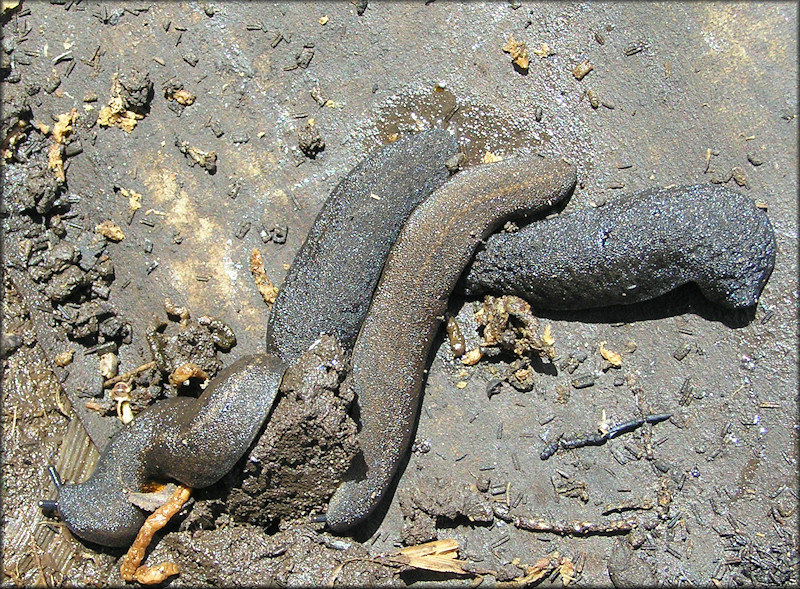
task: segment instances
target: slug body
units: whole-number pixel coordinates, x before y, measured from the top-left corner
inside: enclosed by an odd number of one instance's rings
[[[55,506],[64,523],[79,537],[108,547],[131,544],[148,514],[129,502],[128,492],[140,492],[144,483],[153,479],[173,478],[195,489],[211,485],[227,473],[251,445],[272,409],[286,365],[301,355],[321,333],[335,334],[349,353],[353,345],[388,252],[407,217],[416,206],[449,178],[444,161],[458,150],[453,136],[442,130],[431,130],[403,139],[369,156],[349,173],[327,199],[289,273],[273,309],[267,333],[267,354],[243,358],[219,373],[199,399],[181,397],[159,402],[141,413],[132,424],[123,428],[106,446],[91,477],[85,483],[62,485]]]
[[[395,141],[360,163],[338,184],[324,204],[303,245],[297,254],[280,290],[271,313],[266,336],[267,352],[292,361],[303,353],[321,333],[334,335],[348,355],[352,350],[388,253],[410,212],[450,177],[444,162],[458,151],[457,142],[446,130],[433,129]]]
[[[84,483],[62,485],[56,505],[60,516],[75,534],[89,541],[108,546],[125,546],[132,542],[148,515],[128,500],[128,492],[140,492],[145,483],[152,480],[175,479],[191,487],[209,486],[224,476],[253,441],[274,402],[286,364],[279,359],[268,355],[257,355],[240,359],[221,371],[199,398],[177,397],[161,401],[140,414],[135,421],[125,427],[111,440],[102,454],[91,477]]]
[[[476,295],[488,292],[517,295],[529,301],[534,307],[568,310],[637,302],[656,297],[688,282],[696,283],[706,298],[725,307],[736,308],[754,306],[774,267],[776,247],[773,229],[765,212],[757,208],[751,199],[735,191],[715,184],[648,190],[624,196],[600,208],[583,209],[531,224],[516,233],[493,235],[475,258],[462,280],[464,294]]]
[[[490,232],[510,218],[530,214],[547,208],[569,195],[576,182],[576,169],[564,161],[534,157],[514,158],[465,170],[438,190],[415,210],[404,227],[391,251],[354,349],[352,382],[357,398],[362,426],[358,436],[366,467],[360,478],[345,481],[333,496],[326,514],[327,523],[335,531],[344,531],[364,520],[380,502],[409,446],[416,424],[424,371],[430,347],[446,308],[448,298],[476,248]]]

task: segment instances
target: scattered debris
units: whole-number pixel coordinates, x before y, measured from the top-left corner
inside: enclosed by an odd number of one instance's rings
[[[460,358],[464,356],[466,352],[466,345],[464,337],[454,316],[448,316],[445,327],[452,353],[455,358]]]
[[[572,71],[574,77],[579,81],[583,79],[586,75],[594,69],[594,66],[588,61],[583,61],[576,66]]]
[[[487,295],[481,307],[474,315],[482,334],[482,341],[478,352],[470,351],[464,361],[468,365],[479,355],[496,354],[503,351],[513,354],[517,359],[510,364],[511,374],[505,379],[519,390],[530,390],[533,386],[534,371],[530,365],[533,358],[552,360],[555,356],[554,340],[549,323],[544,325],[541,336],[538,334],[539,324],[538,320],[531,312],[530,305],[519,297],[508,295],[498,297]]]
[[[648,48],[648,44],[646,40],[642,39],[639,39],[632,42],[625,46],[623,50],[623,55],[627,56],[631,56],[639,53],[643,51]]]
[[[111,88],[111,96],[107,105],[100,109],[98,116],[98,123],[102,126],[116,126],[128,133],[132,132],[138,121],[144,117],[149,108],[149,104],[153,94],[153,85],[147,72],[142,73],[134,68],[127,76],[123,77],[113,74]]]
[[[596,110],[598,109],[601,103],[600,99],[597,93],[592,89],[587,89],[586,94],[587,98],[589,101],[591,107]]]
[[[198,379],[203,382],[209,380],[209,375],[198,365],[190,362],[177,367],[169,376],[169,380],[170,384],[176,387],[182,386],[192,379]]]
[[[526,73],[529,67],[530,60],[526,45],[524,42],[519,42],[514,39],[513,35],[509,34],[508,40],[502,48],[503,51],[510,54],[513,63]]]
[[[55,356],[54,361],[55,365],[59,367],[64,367],[70,364],[73,360],[75,349],[70,349],[59,353]]]
[[[451,481],[436,479],[423,479],[413,490],[405,488],[399,493],[399,502],[403,517],[403,525],[401,537],[404,544],[409,545],[426,542],[437,537],[437,523],[440,518],[452,522],[464,517],[472,524],[489,524],[494,520],[491,504],[482,494],[475,492],[477,489]]]
[[[258,290],[267,306],[271,309],[276,300],[279,289],[275,286],[266,273],[263,260],[261,253],[258,249],[253,249],[250,256],[250,271]]]
[[[622,358],[620,354],[616,352],[609,350],[605,349],[606,340],[600,343],[599,351],[602,356],[612,367],[616,368],[620,368],[622,364]]]
[[[628,519],[621,519],[598,523],[594,522],[574,520],[569,522],[561,521],[552,521],[542,518],[517,516],[511,515],[511,508],[502,502],[494,502],[493,506],[495,517],[511,524],[520,529],[535,532],[548,532],[560,535],[572,535],[576,536],[622,534],[627,533],[636,528],[639,524],[638,520]]]
[[[175,141],[175,145],[179,150],[183,154],[189,158],[190,166],[198,165],[204,169],[210,174],[215,174],[217,170],[217,156],[215,151],[202,151],[192,146],[176,137]]]
[[[112,242],[118,242],[123,240],[125,236],[121,228],[110,220],[106,220],[94,227],[96,232]]]
[[[164,96],[168,101],[175,102],[183,107],[192,105],[196,99],[196,95],[185,89],[182,84],[174,81],[170,81],[164,85]]]
[[[546,58],[555,55],[555,51],[546,43],[542,43],[540,47],[532,50],[534,54],[542,58]]]
[[[312,118],[307,121],[305,125],[298,130],[298,147],[305,156],[315,160],[317,155],[325,149],[325,141],[321,136],[315,123],[315,119]]]
[[[73,123],[78,119],[77,110],[73,108],[69,113],[62,114],[58,116],[58,121],[53,125],[52,134],[53,142],[48,151],[48,161],[49,167],[53,172],[58,182],[63,183],[66,181],[63,158],[66,144],[73,129]]]
[[[481,159],[481,163],[485,164],[498,162],[503,160],[502,156],[493,153],[489,151],[486,151]]]
[[[443,573],[450,573],[466,575],[487,574],[493,572],[476,567],[469,562],[457,559],[458,543],[456,539],[448,538],[414,546],[405,547],[394,554],[381,557],[376,557],[375,561],[383,564],[433,571]]]

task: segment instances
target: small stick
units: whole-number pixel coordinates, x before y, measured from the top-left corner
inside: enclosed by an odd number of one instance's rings
[[[598,446],[605,444],[608,440],[637,429],[646,423],[655,424],[670,418],[673,414],[670,413],[666,414],[654,414],[620,423],[611,428],[605,433],[594,433],[572,439],[564,439],[561,437],[547,445],[542,451],[540,455],[540,460],[547,460],[556,453],[559,449],[572,449],[592,445]]]
[[[156,361],[151,361],[138,367],[133,370],[128,372],[109,379],[104,382],[104,388],[109,388],[117,383],[128,379],[133,377],[140,373],[152,368],[156,367]]]

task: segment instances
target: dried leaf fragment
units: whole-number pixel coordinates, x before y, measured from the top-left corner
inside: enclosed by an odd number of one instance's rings
[[[2,0],[2,13],[12,10],[20,4],[20,0]]]
[[[483,164],[493,163],[498,162],[503,160],[502,156],[497,155],[490,151],[486,151],[481,160]]]
[[[124,188],[120,188],[120,193],[124,196],[128,198],[129,206],[131,213],[141,208],[143,195],[135,191],[126,189]]]
[[[64,367],[70,364],[73,360],[75,350],[71,349],[64,351],[57,354],[54,359],[55,364],[60,367]]]
[[[95,231],[107,239],[114,242],[118,242],[124,239],[125,236],[121,228],[110,220],[107,220],[95,226]]]
[[[250,270],[257,288],[263,299],[270,309],[276,300],[279,290],[273,283],[267,275],[264,266],[263,258],[259,250],[253,249],[250,256]]]
[[[381,562],[412,567],[419,569],[441,572],[470,575],[477,574],[485,574],[489,572],[474,567],[467,562],[457,559],[458,542],[453,538],[449,539],[438,540],[401,549],[398,553],[381,558]]]
[[[542,58],[546,58],[550,56],[556,54],[547,43],[543,43],[540,47],[532,50],[534,54]]]
[[[73,128],[72,125],[78,119],[77,110],[73,108],[70,112],[59,115],[57,122],[53,125],[52,136],[55,141],[59,143],[66,143],[67,139]]]
[[[476,364],[482,359],[483,355],[482,351],[479,347],[468,351],[462,358],[462,362],[464,365],[471,366]]]
[[[65,113],[58,116],[58,121],[53,125],[52,134],[53,141],[48,150],[48,166],[53,171],[56,178],[59,182],[65,182],[65,173],[63,159],[64,147],[73,128],[73,124],[77,119],[77,110],[73,108],[69,113]]]
[[[193,104],[196,100],[196,96],[187,90],[182,88],[176,90],[168,92],[165,97],[170,101],[174,101],[184,106],[189,106]]]
[[[106,106],[102,107],[98,114],[98,123],[102,126],[117,126],[127,133],[131,133],[135,127],[138,120],[142,119],[143,115],[129,109],[123,94],[125,90],[122,84],[119,80],[117,74],[113,74],[111,86],[111,96]]]
[[[502,49],[504,52],[509,53],[512,59],[512,62],[522,69],[527,71],[529,67],[530,59],[525,43],[516,41],[510,33],[508,40]]]
[[[604,359],[608,361],[613,367],[617,368],[621,367],[622,361],[621,355],[619,353],[606,349],[605,346],[606,342],[604,341],[600,343],[600,348],[599,350]]]
[[[162,584],[168,577],[178,575],[180,571],[178,565],[172,562],[166,561],[152,567],[142,566],[137,569],[134,576],[134,580],[143,585],[147,585]]]

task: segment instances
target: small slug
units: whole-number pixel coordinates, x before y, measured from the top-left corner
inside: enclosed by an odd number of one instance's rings
[[[449,132],[433,128],[417,135],[406,137],[388,145],[361,162],[338,184],[324,204],[287,274],[271,312],[266,339],[267,351],[287,360],[296,359],[322,333],[334,335],[347,353],[351,352],[387,255],[410,212],[450,177],[444,162],[458,150],[456,141]]]
[[[596,209],[583,209],[531,224],[515,233],[493,235],[476,255],[460,285],[467,296],[488,293],[518,295],[536,307],[563,310],[588,308],[636,302],[656,297],[689,282],[695,282],[706,298],[728,308],[750,307],[755,304],[774,267],[776,247],[773,229],[767,216],[751,199],[733,190],[717,185],[697,185],[641,191],[625,196]]]
[[[58,500],[42,502],[43,507],[56,511],[71,530],[86,540],[110,546],[125,546],[133,540],[147,515],[128,501],[128,491],[140,491],[143,484],[152,478],[173,478],[193,488],[211,485],[229,471],[249,447],[271,410],[286,365],[301,355],[322,332],[336,334],[350,351],[369,305],[370,299],[388,251],[412,209],[449,178],[445,162],[458,149],[454,138],[444,130],[431,130],[402,139],[372,154],[350,171],[327,199],[287,277],[269,320],[267,336],[267,354],[243,358],[219,373],[199,399],[179,398],[159,402],[141,413],[132,424],[122,429],[106,446],[91,477],[85,483],[60,485]],[[236,339],[222,322],[200,318],[221,337],[222,346]],[[159,347],[151,345],[156,359],[161,359]]]
[[[563,161],[534,156],[513,158],[465,170],[435,192],[412,213],[391,251],[354,348],[352,382],[358,401],[362,428],[358,435],[366,469],[359,477],[344,481],[332,497],[325,519],[333,531],[344,531],[364,520],[380,502],[407,451],[415,429],[424,370],[430,347],[445,310],[448,298],[460,275],[479,244],[490,232],[510,218],[540,211],[565,198],[576,184],[575,167]]]
[[[86,540],[108,546],[125,546],[133,541],[147,514],[127,500],[129,491],[139,492],[148,480],[173,478],[191,487],[203,487],[214,483],[228,472],[254,439],[273,405],[286,364],[280,359],[267,355],[257,355],[240,359],[221,371],[199,398],[175,397],[155,404],[139,415],[133,423],[125,427],[112,439],[104,450],[91,477],[83,483],[61,485],[55,507],[63,520],[75,534]]]

